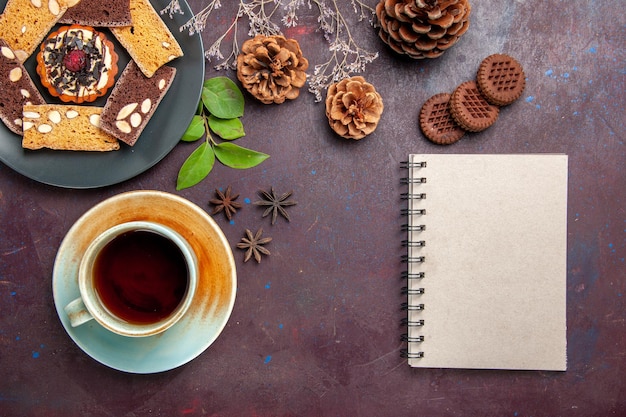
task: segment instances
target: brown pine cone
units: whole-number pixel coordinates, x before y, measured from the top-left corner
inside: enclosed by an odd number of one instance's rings
[[[397,53],[409,56],[414,59],[435,58],[441,55],[449,48],[456,43],[469,27],[469,20],[471,8],[468,0],[380,0],[376,8],[376,14],[380,25],[379,36],[386,43]]]
[[[382,98],[372,85],[366,82],[362,76],[354,76],[333,84],[328,88],[326,102],[326,113],[331,127],[336,133],[345,138],[358,140],[373,132],[376,128],[384,108]]]
[[[282,103],[287,99],[296,99],[299,95],[299,90],[306,82],[306,71],[308,67],[308,60],[303,57],[298,41],[279,35],[266,36],[258,35],[243,43],[240,53],[237,58],[237,77],[247,91],[257,99],[266,104],[274,103],[278,104]]]

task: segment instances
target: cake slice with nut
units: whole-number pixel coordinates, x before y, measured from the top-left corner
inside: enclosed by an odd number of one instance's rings
[[[136,62],[131,60],[120,76],[103,109],[100,125],[103,130],[122,141],[131,146],[135,144],[143,130],[173,82],[176,72],[175,68],[165,65],[158,69],[151,78],[147,78],[142,72]]]
[[[22,136],[22,107],[26,104],[43,104],[45,102],[23,65],[12,50],[4,40],[0,38],[0,92],[0,118],[11,131]]]
[[[133,25],[125,27],[110,27],[111,31],[137,64],[147,78],[151,78],[158,68],[176,58],[183,56],[182,49],[164,22],[151,4],[149,0],[130,0],[130,9]]]
[[[19,60],[23,62],[31,55],[51,29],[69,7],[78,4],[80,0],[9,0],[0,18],[0,38],[5,39]]]
[[[132,19],[130,13],[130,0],[81,0],[78,4],[68,9],[58,22],[64,24],[76,24],[85,26],[100,27],[111,27],[128,26],[132,25]]]
[[[120,146],[117,139],[100,129],[100,116],[102,111],[101,107],[70,105],[45,104],[41,105],[25,105],[23,109],[23,135],[22,148],[34,150],[44,148],[56,150],[85,151],[107,151],[118,150]]]

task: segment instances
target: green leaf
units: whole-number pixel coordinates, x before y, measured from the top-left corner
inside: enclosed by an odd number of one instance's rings
[[[233,140],[245,136],[244,126],[239,118],[229,119],[223,119],[215,117],[211,114],[209,117],[208,122],[210,129],[223,139],[228,140]]]
[[[214,77],[204,81],[202,92],[202,101],[209,112],[218,118],[227,119],[231,119],[243,116],[244,110],[244,97],[241,91],[234,82],[227,77]]]
[[[223,142],[214,146],[215,155],[220,162],[229,167],[237,169],[247,169],[256,166],[269,157],[269,155],[242,147],[229,142]]]
[[[210,172],[214,166],[215,158],[215,154],[211,146],[207,142],[203,142],[186,160],[180,170],[178,176],[176,189],[181,190],[195,185],[204,179]]]
[[[197,140],[201,138],[205,134],[205,130],[204,119],[202,116],[194,115],[191,122],[187,129],[184,133],[181,140],[187,142],[192,142]]]

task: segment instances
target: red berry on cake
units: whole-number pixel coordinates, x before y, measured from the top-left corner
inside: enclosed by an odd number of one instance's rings
[[[75,49],[68,52],[63,58],[63,64],[68,71],[74,72],[78,72],[85,68],[87,64],[87,54],[82,50]]]

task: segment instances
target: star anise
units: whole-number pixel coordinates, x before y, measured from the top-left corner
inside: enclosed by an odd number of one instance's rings
[[[215,191],[217,198],[208,201],[212,204],[216,206],[211,214],[216,214],[223,211],[227,219],[230,221],[237,210],[242,207],[241,203],[235,201],[239,196],[239,194],[231,195],[231,186],[229,185],[223,194],[219,189],[215,189]]]
[[[246,250],[244,261],[246,263],[253,255],[258,264],[261,262],[261,254],[270,256],[270,251],[263,246],[263,245],[268,243],[273,239],[270,237],[261,238],[263,231],[261,227],[257,232],[253,235],[251,231],[247,229],[245,230],[246,236],[242,238],[240,243],[237,244],[237,248]]]
[[[279,212],[287,221],[291,221],[289,215],[285,209],[285,207],[296,205],[297,203],[293,201],[289,201],[288,198],[293,194],[293,190],[277,196],[272,186],[269,192],[262,190],[259,191],[259,195],[264,199],[254,202],[254,205],[263,206],[267,207],[262,216],[265,217],[271,213],[272,213],[272,224],[275,224]]]

